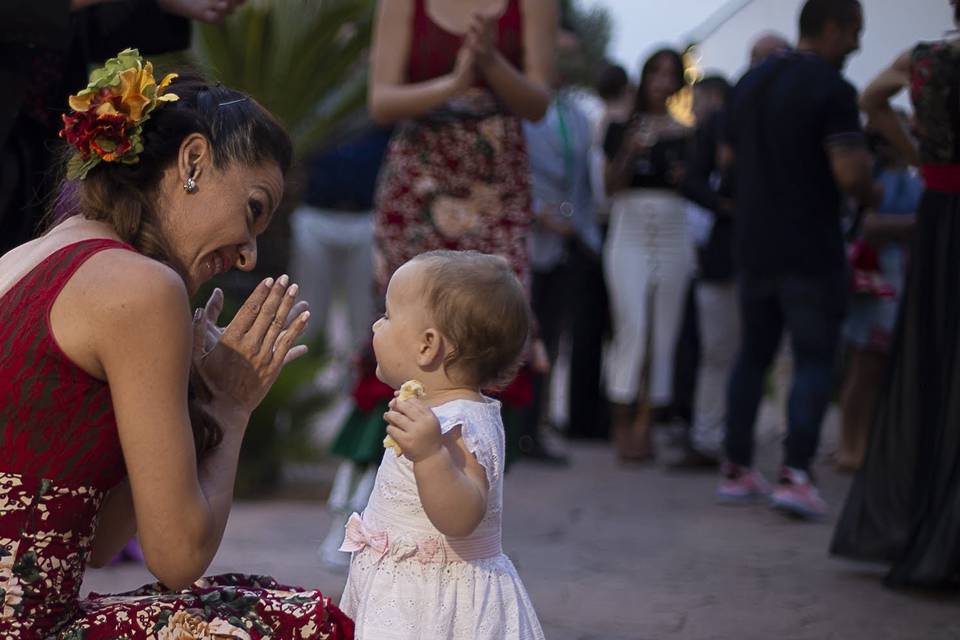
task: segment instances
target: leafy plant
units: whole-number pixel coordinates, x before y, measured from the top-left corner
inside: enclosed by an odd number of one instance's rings
[[[268,109],[285,125],[293,141],[296,161],[324,145],[346,121],[357,116],[365,105],[367,76],[366,54],[370,44],[374,4],[368,0],[250,0],[221,25],[200,25],[191,52],[192,62],[208,76],[251,95]],[[289,215],[299,202],[304,179],[296,163],[287,180],[283,201],[270,227],[261,237],[258,265],[253,274],[254,281],[267,275],[275,276],[285,271],[289,262],[290,240]]]
[[[254,0],[247,3],[220,26],[204,25],[198,27],[192,53],[195,63],[221,82],[252,95],[281,120],[289,128],[298,158],[319,147],[341,123],[362,108],[366,95],[366,54],[371,38],[373,3],[368,0]]]

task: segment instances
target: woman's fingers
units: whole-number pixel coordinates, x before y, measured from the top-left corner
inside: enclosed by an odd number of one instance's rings
[[[265,278],[255,289],[245,301],[227,328],[226,333],[232,338],[238,339],[247,333],[255,322],[265,301],[270,294],[274,284],[274,278]]]
[[[206,338],[206,323],[203,316],[203,309],[197,308],[195,312],[192,325],[193,341],[193,346],[194,358],[205,352]]]
[[[296,345],[285,354],[281,367],[307,354],[309,348],[305,345]]]
[[[281,332],[287,330],[287,324],[286,320],[291,310],[295,303],[299,289],[298,285],[295,283],[289,286],[284,293],[274,314],[268,325],[260,347],[260,356],[264,355],[267,351],[272,352],[276,350],[278,338]]]
[[[278,309],[282,301],[288,286],[289,280],[288,276],[284,275],[278,278],[259,307],[256,317],[242,339],[251,347],[251,353],[258,353],[271,323],[275,321]]]
[[[304,300],[298,300],[289,311],[285,323],[284,328],[288,328],[291,324],[300,314],[309,309],[309,303]]]
[[[217,344],[220,340],[223,334],[223,329],[209,322],[203,322],[206,328],[205,333],[205,340],[203,344],[205,353],[211,351]]]
[[[224,297],[222,290],[215,287],[204,307],[204,315],[209,322],[216,324],[223,309]]]
[[[310,311],[305,311],[296,317],[289,327],[279,333],[273,345],[270,361],[277,371],[285,364],[305,354],[308,348],[304,345],[294,345],[296,340],[305,328],[310,316]]]

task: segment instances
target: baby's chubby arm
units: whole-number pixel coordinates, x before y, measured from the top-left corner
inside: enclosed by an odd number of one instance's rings
[[[441,433],[439,422],[431,410],[421,399],[400,400],[394,399],[384,417],[388,424],[387,431],[402,448],[404,456],[412,461],[420,499],[426,514],[434,526],[444,535],[463,538],[473,532],[482,520],[486,510],[488,487],[484,468],[465,447],[460,427],[456,427],[445,434]]]

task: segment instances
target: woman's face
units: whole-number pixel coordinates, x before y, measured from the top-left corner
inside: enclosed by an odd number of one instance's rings
[[[677,78],[679,74],[675,61],[670,57],[665,55],[660,55],[654,61],[646,79],[646,97],[648,105],[654,105],[661,106],[680,88],[677,83]]]
[[[183,204],[169,222],[166,237],[176,260],[186,276],[188,289],[192,294],[204,283],[234,267],[246,271],[253,270],[257,259],[256,238],[267,228],[282,196],[284,183],[282,173],[277,163],[269,162],[251,167],[239,162],[232,162],[222,169],[210,167],[198,176],[194,193],[186,193],[180,185],[178,195]]]

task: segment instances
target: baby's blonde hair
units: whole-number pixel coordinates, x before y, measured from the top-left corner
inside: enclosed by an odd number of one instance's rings
[[[520,366],[530,330],[530,313],[527,298],[522,285],[504,258],[474,251],[438,250],[420,254],[410,261],[424,264],[426,277],[423,283],[423,294],[430,314],[440,332],[453,343],[453,349],[444,362],[445,369],[451,369],[467,378],[467,382],[486,388],[496,388],[511,382]]]

